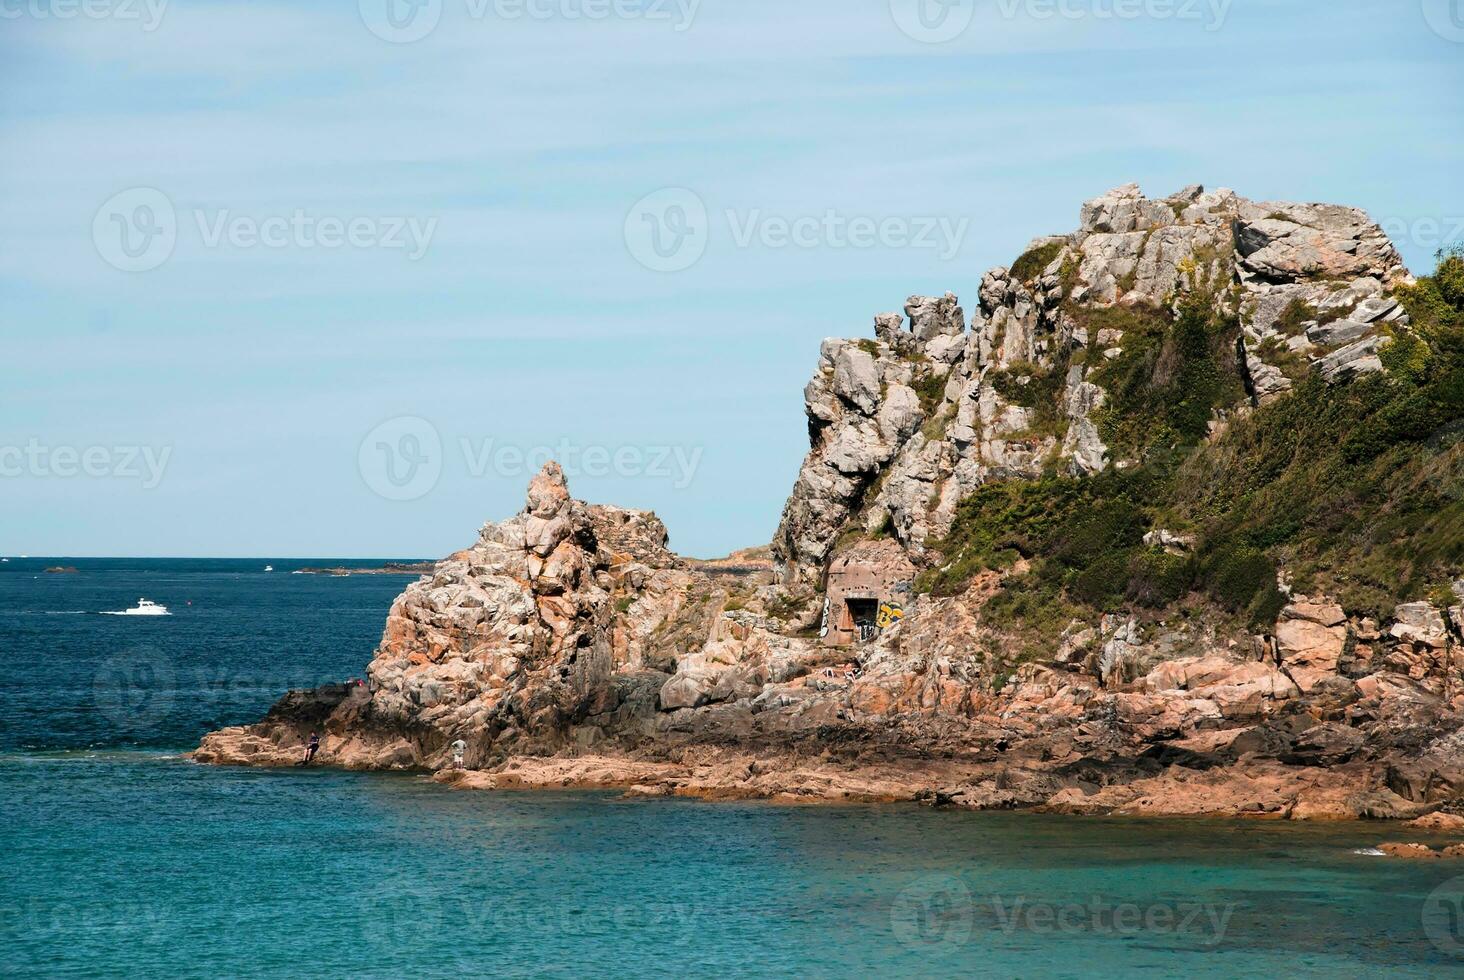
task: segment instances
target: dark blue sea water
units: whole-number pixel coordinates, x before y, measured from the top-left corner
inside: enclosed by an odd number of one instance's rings
[[[403,578],[290,576],[304,562],[224,561],[66,560],[78,575],[41,575],[57,559],[17,561],[0,564],[0,650],[4,656],[0,742],[0,961],[4,975],[141,976],[851,976],[1438,976],[1464,973],[1464,864],[1407,862],[1354,853],[1383,839],[1409,836],[1394,826],[1107,820],[937,811],[913,807],[803,807],[618,800],[613,793],[455,793],[419,777],[304,770],[265,772],[198,767],[178,757],[208,728],[254,719],[284,688],[360,675]],[[132,605],[142,595],[170,606],[176,615],[152,620],[95,615]]]

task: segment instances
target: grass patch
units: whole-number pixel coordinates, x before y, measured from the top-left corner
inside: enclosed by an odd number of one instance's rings
[[[1065,244],[1062,240],[1057,240],[1029,249],[1014,261],[1009,271],[1011,276],[1019,281],[1026,282],[1037,278],[1061,253]]]

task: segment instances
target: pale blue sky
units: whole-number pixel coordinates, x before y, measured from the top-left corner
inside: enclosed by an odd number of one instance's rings
[[[1464,1],[1115,0],[1095,4],[982,0],[968,29],[940,45],[901,32],[888,0],[702,0],[687,25],[687,7],[624,5],[624,17],[570,20],[596,0],[540,0],[533,18],[478,0],[428,0],[438,26],[415,43],[390,43],[369,31],[377,0],[325,3],[92,0],[107,17],[72,16],[42,0],[0,2],[0,454],[0,553],[126,555],[436,555],[467,544],[480,524],[518,510],[527,476],[511,457],[483,469],[482,447],[677,447],[683,464],[623,466],[626,476],[573,475],[576,496],[657,510],[680,551],[707,555],[769,540],[807,444],[800,396],[823,336],[868,336],[873,313],[899,309],[909,293],[956,291],[970,311],[983,270],[1010,261],[1033,235],[1072,229],[1081,200],[1131,179],[1158,195],[1195,181],[1251,195],[1360,205],[1401,232],[1398,245],[1416,272],[1464,223]],[[969,222],[954,254],[888,241],[869,247],[737,244],[737,227],[832,212],[842,219]],[[434,222],[424,255],[383,247],[309,248],[292,232],[276,247],[207,242],[216,222],[288,216],[317,218]],[[692,189],[710,213],[706,255],[684,272],[649,271],[625,244],[627,213],[645,196],[666,187]],[[92,231],[104,202],[136,186],[160,190],[176,211],[176,246],[151,270],[119,272]],[[386,500],[359,466],[366,433],[401,415],[428,420],[441,441],[440,477]],[[147,447],[163,465],[155,486],[142,456],[130,468],[121,447]],[[94,476],[70,475],[64,448],[93,454]],[[401,449],[405,423],[367,442]]]

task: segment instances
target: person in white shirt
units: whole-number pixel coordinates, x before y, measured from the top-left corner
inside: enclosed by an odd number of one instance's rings
[[[460,770],[464,768],[464,757],[467,746],[465,741],[461,739],[456,739],[450,746],[452,753],[452,765],[455,770]]]

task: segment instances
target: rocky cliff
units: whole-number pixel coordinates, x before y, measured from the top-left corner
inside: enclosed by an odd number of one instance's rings
[[[841,531],[854,519],[871,531],[886,525],[914,555],[950,531],[960,501],[990,480],[1037,477],[1053,467],[1076,475],[1132,466],[1145,445],[1112,445],[1099,420],[1126,378],[1120,370],[1146,353],[1166,317],[1187,301],[1203,305],[1206,315],[1227,324],[1220,371],[1230,383],[1201,420],[1209,428],[1285,392],[1313,367],[1327,380],[1382,369],[1377,349],[1408,317],[1390,291],[1411,279],[1394,247],[1362,211],[1345,207],[1248,201],[1229,191],[1190,187],[1166,199],[1149,200],[1130,184],[1082,205],[1080,229],[1070,234],[1037,238],[1010,268],[991,269],[980,281],[979,304],[969,331],[956,297],[910,297],[903,316],[891,313],[875,317],[875,340],[825,340],[816,374],[804,392],[812,444],[774,539],[775,554],[788,581],[818,578]]]
[[[920,799],[979,807],[1043,807],[1077,812],[1246,813],[1307,817],[1407,816],[1464,802],[1464,688],[1455,649],[1464,623],[1464,296],[1464,260],[1444,256],[1436,276],[1414,281],[1383,233],[1362,212],[1337,206],[1257,202],[1196,187],[1153,201],[1129,185],[1084,204],[1076,233],[1038,238],[1011,266],[986,273],[970,323],[955,296],[911,298],[903,313],[876,316],[873,339],[825,341],[805,396],[811,445],[765,562],[757,553],[710,564],[675,557],[655,515],[577,502],[552,463],[531,484],[524,509],[411,585],[394,603],[365,685],[291,693],[258,724],[209,734],[195,754],[201,762],[292,765],[309,730],[324,731],[319,762],[359,768],[429,768],[457,786],[614,785],[639,793],[820,799]],[[844,599],[886,605],[839,647],[829,629]],[[889,595],[851,590],[850,568],[872,570],[861,582],[898,583]],[[467,741],[467,773],[445,770],[450,742]]]

